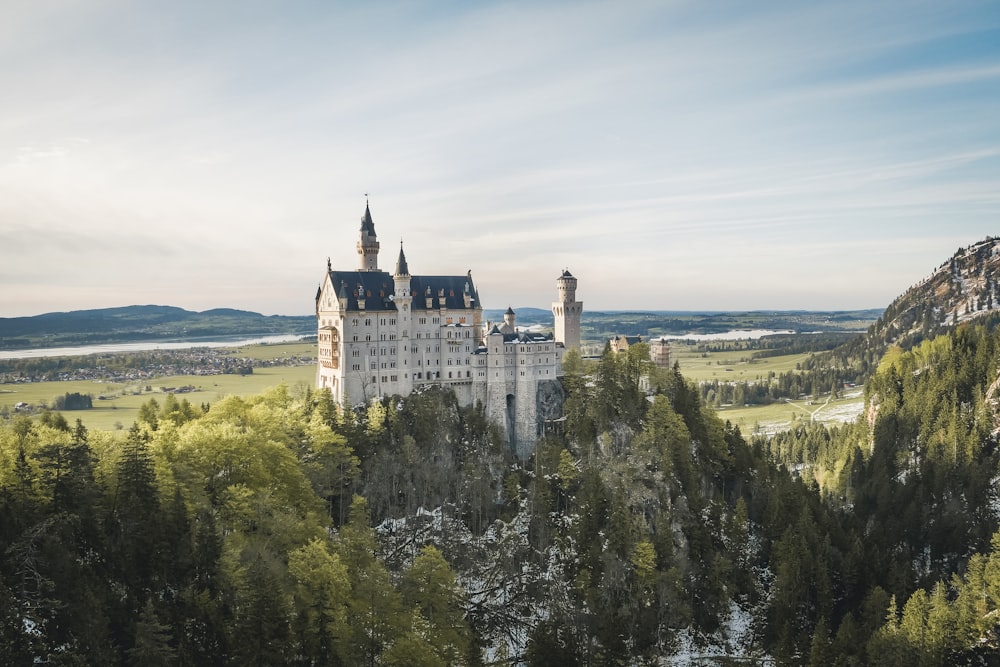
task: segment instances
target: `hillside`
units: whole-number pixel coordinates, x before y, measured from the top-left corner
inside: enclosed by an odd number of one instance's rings
[[[1000,309],[1000,239],[989,237],[983,241],[957,250],[953,256],[938,267],[932,274],[897,298],[869,331],[869,336],[909,349],[921,341],[932,337],[947,327],[985,315]]]
[[[266,316],[253,312],[231,309],[214,309],[201,312],[195,312],[176,307],[152,305],[134,305],[123,307],[49,313],[30,317],[0,318],[0,349],[13,349],[163,339],[186,339],[203,337],[257,334],[306,334],[314,332],[315,321],[313,316]]]
[[[802,370],[824,375],[823,384],[828,387],[845,382],[863,383],[875,369],[887,351],[894,346],[907,350],[952,329],[955,325],[977,319],[993,319],[1000,307],[1000,239],[990,238],[965,248],[961,248],[927,277],[896,298],[863,334],[849,340],[829,352],[816,355],[802,365]]]

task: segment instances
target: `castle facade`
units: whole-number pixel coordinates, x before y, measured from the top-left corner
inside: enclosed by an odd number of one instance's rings
[[[316,295],[318,347],[317,388],[330,390],[335,400],[344,405],[364,404],[377,397],[396,394],[404,395],[430,384],[450,387],[464,406],[482,402],[490,419],[500,426],[510,446],[522,457],[528,456],[546,424],[561,417],[563,392],[560,381],[562,355],[568,347],[578,347],[582,304],[575,301],[576,279],[566,270],[557,280],[559,300],[553,304],[556,334],[543,334],[517,329],[515,312],[509,307],[502,323],[484,322],[481,302],[470,271],[464,275],[412,276],[401,244],[393,273],[379,269],[379,243],[367,203],[357,244],[360,265],[354,270],[334,270],[330,261]]]

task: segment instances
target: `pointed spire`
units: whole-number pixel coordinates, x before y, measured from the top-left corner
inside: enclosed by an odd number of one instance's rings
[[[400,249],[396,267],[395,276],[409,276],[408,264],[404,253],[402,239],[400,242]]]
[[[361,224],[361,232],[363,233],[367,232],[371,236],[375,238],[376,234],[367,198],[366,199],[366,208]]]

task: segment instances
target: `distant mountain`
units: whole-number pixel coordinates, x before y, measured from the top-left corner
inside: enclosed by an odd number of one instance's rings
[[[293,334],[310,334],[315,332],[315,318],[311,316],[266,316],[253,312],[224,308],[195,312],[176,307],[152,305],[135,305],[123,307],[48,313],[30,317],[0,318],[0,349],[12,349],[151,340],[186,339],[217,336]]]

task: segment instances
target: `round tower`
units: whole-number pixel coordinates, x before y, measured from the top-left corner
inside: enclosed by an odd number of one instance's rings
[[[576,301],[577,280],[568,270],[564,270],[557,280],[557,286],[558,300],[552,303],[552,310],[554,317],[554,335],[557,342],[561,342],[566,349],[574,348],[579,350],[580,344],[581,318],[584,303]]]
[[[508,307],[504,314],[504,329],[506,333],[509,328],[509,332],[512,333],[516,331],[516,314],[514,310],[509,306]]]

